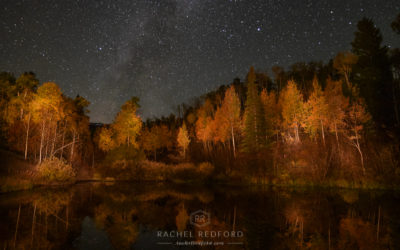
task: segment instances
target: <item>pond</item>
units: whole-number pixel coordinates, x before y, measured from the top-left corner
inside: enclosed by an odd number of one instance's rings
[[[189,249],[298,249],[304,248],[319,249],[398,249],[400,245],[400,194],[393,191],[373,191],[318,189],[306,190],[264,187],[194,186],[140,183],[80,183],[72,186],[59,188],[44,188],[0,195],[0,248],[5,249]]]

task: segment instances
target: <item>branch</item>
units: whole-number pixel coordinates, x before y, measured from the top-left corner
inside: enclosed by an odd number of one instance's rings
[[[77,143],[78,140],[74,141],[76,142],[72,142],[65,145],[59,148],[54,151],[52,156],[54,156],[56,152],[71,145],[75,143]]]

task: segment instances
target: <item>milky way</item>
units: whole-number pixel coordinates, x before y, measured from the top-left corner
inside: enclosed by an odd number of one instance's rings
[[[391,31],[390,24],[400,11],[400,2],[396,0],[378,1],[295,1],[220,1],[216,0],[204,1],[197,0],[123,1],[29,1],[13,0],[1,2],[0,13],[0,71],[11,71],[17,75],[25,71],[34,71],[41,82],[54,81],[59,84],[65,94],[72,97],[80,94],[91,102],[91,122],[111,122],[123,102],[133,96],[140,97],[140,113],[143,118],[156,117],[174,112],[176,106],[223,84],[228,84],[236,77],[243,78],[251,65],[260,70],[267,71],[276,64],[286,67],[298,61],[322,60],[326,62],[338,52],[349,49],[358,20],[365,16],[373,19],[378,28],[382,31],[385,44],[392,47],[400,47],[399,37]]]

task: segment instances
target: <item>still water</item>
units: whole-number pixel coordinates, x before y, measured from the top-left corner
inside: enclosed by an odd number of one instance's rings
[[[5,249],[189,249],[359,249],[400,249],[400,194],[392,191],[322,190],[311,190],[231,187],[223,186],[187,186],[158,184],[100,183],[81,183],[69,187],[34,190],[0,195],[0,248]]]

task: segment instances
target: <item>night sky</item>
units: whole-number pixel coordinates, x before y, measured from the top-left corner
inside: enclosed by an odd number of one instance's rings
[[[34,71],[41,82],[54,81],[60,86],[65,94],[72,97],[80,94],[91,102],[91,122],[111,122],[123,102],[134,96],[140,97],[140,113],[143,118],[159,117],[175,111],[177,105],[232,81],[236,77],[243,79],[251,65],[266,72],[275,64],[286,67],[299,61],[322,60],[326,62],[338,52],[349,49],[357,23],[363,16],[372,18],[383,34],[385,44],[392,47],[400,47],[399,37],[391,30],[390,25],[400,11],[400,0],[362,1],[317,0],[313,1],[279,0],[250,1],[184,0],[136,1],[132,0],[86,1],[38,0],[34,1],[2,0],[0,8],[0,71],[10,71],[18,75],[25,71]]]

